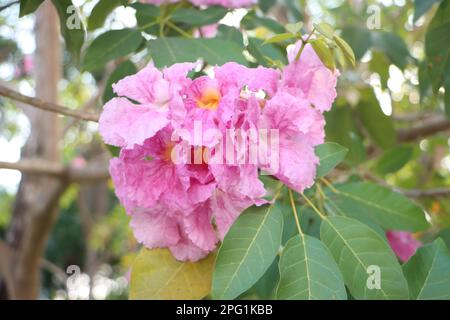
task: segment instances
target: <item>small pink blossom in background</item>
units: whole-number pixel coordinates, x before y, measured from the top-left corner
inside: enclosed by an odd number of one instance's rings
[[[161,71],[150,64],[138,73],[121,80],[112,87],[119,97],[111,100],[105,105],[99,121],[99,131],[105,143],[120,147],[120,155],[110,161],[110,171],[117,195],[131,218],[131,227],[137,240],[148,248],[168,248],[177,260],[197,261],[216,248],[238,216],[250,206],[266,204],[266,190],[259,177],[259,170],[265,170],[296,191],[301,192],[313,185],[318,161],[313,148],[324,141],[324,111],[329,110],[336,95],[335,86],[339,73],[328,70],[321,62],[311,47],[307,46],[299,62],[295,60],[289,50],[289,65],[282,70],[261,67],[251,68],[232,62],[212,68],[212,74],[190,79],[187,73],[199,67],[194,63],[175,64]],[[250,162],[250,143],[260,139],[246,134],[253,131],[277,132],[277,147],[255,162]]]
[[[213,38],[217,35],[218,29],[219,24],[213,24],[209,25],[203,26],[198,29],[195,30],[193,36],[196,38]]]
[[[19,78],[31,75],[34,69],[34,63],[33,56],[31,55],[25,55],[19,66],[16,67],[15,74],[15,78]]]
[[[76,156],[71,162],[71,166],[76,169],[81,169],[87,166],[87,162],[85,158],[81,156]]]
[[[399,231],[387,231],[386,234],[389,244],[392,249],[402,262],[406,262],[410,257],[414,255],[416,251],[422,244],[421,242],[415,239],[413,235],[409,232]]]
[[[239,8],[248,7],[257,3],[257,0],[188,0],[193,4],[197,6],[215,6],[213,5],[222,6],[228,8]],[[141,0],[141,2],[150,4],[159,5],[167,3],[175,3],[180,1],[178,0]]]

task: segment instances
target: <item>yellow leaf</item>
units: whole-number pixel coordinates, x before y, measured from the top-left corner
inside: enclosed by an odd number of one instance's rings
[[[130,291],[129,295],[131,300],[187,300],[202,299],[210,293],[213,267],[214,267],[215,255],[211,254],[206,258],[195,263],[191,262],[183,262],[177,261],[167,249],[158,249],[150,250],[143,248],[133,264],[131,276]]]

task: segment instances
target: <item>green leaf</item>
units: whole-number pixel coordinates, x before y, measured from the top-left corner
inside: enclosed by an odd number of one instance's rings
[[[342,51],[339,47],[334,47],[336,48],[331,48],[334,57],[338,64],[344,69],[348,68],[347,67],[347,62],[345,57]]]
[[[408,299],[409,295],[407,282],[403,274],[397,259],[387,243],[383,238],[369,227],[362,223],[356,220],[344,217],[331,217],[321,223],[321,236],[322,242],[326,244],[330,250],[342,273],[346,284],[352,296],[358,299],[367,299],[371,300],[388,299]],[[371,267],[372,266],[378,267],[380,272],[380,285],[379,289],[375,287],[369,288]]]
[[[20,8],[19,17],[22,17],[31,13],[32,13],[37,10],[37,8],[45,1],[43,0],[20,0]]]
[[[446,114],[449,119],[450,117],[450,56],[448,57],[444,72],[444,83],[443,83],[445,91],[444,97],[445,111]]]
[[[175,63],[186,62],[192,62],[196,61],[200,58],[202,58],[211,65],[220,65],[232,61],[246,65],[247,63],[242,53],[242,48],[232,41],[217,39],[189,39],[174,37],[166,37],[150,41],[150,49],[152,57],[156,66],[159,67],[169,66]]]
[[[368,88],[360,91],[361,97],[356,109],[359,116],[367,131],[375,143],[382,148],[386,149],[394,146],[396,139],[396,133],[392,118],[384,114],[375,95],[372,90],[372,89]]]
[[[250,54],[256,59],[258,63],[265,66],[270,67],[270,61],[279,61],[283,64],[287,64],[287,59],[285,54],[281,51],[279,47],[273,44],[266,44],[264,45],[262,40],[256,38],[248,37],[248,46],[247,48]]]
[[[291,33],[282,33],[265,40],[263,44],[274,43],[282,42],[289,39],[296,38],[296,35]]]
[[[107,149],[110,154],[114,157],[119,157],[121,149],[120,147],[115,146],[107,144],[106,145]]]
[[[81,18],[71,0],[52,0],[53,3],[58,13],[60,19],[60,23],[61,33],[65,41],[66,48],[72,55],[76,61],[78,61],[85,37],[85,30]]]
[[[387,88],[387,83],[389,79],[390,75],[389,74],[389,67],[391,63],[384,53],[377,51],[372,51],[372,58],[369,65],[370,65],[370,70],[376,72],[380,77],[381,87],[383,90]]]
[[[318,32],[327,38],[331,40],[333,40],[334,34],[335,32],[333,28],[330,24],[326,23],[321,23],[317,24],[314,24],[314,26]]]
[[[103,96],[103,102],[105,103],[107,102],[115,96],[114,91],[113,93],[112,85],[122,79],[129,75],[131,75],[137,73],[138,71],[136,67],[131,61],[127,60],[126,60],[116,67],[116,69],[112,72],[107,81],[105,89]]]
[[[128,5],[136,10],[136,15],[140,14],[140,17],[148,19],[154,18],[158,18],[161,14],[160,7],[155,5],[143,3],[131,3],[133,4]],[[150,21],[146,21],[147,23]]]
[[[429,75],[434,93],[438,96],[440,87],[444,84],[444,80],[446,69],[446,63],[450,58],[449,29],[450,31],[450,1],[443,1],[440,5],[428,27],[425,37],[425,50],[427,58],[426,61]]]
[[[133,52],[139,48],[144,39],[142,36],[140,31],[133,29],[122,29],[120,30],[113,30],[105,32],[95,39],[89,47],[84,58],[84,70],[91,71],[101,69],[110,61],[127,55]]]
[[[269,299],[273,299],[275,295],[277,286],[278,286],[280,276],[278,267],[279,263],[279,258],[278,255],[264,274],[250,290],[255,292],[259,299],[263,299],[264,300]]]
[[[450,253],[442,239],[439,238],[432,243],[418,249],[415,255],[403,266],[403,270],[409,285],[411,298],[419,300],[450,300]]]
[[[265,13],[267,13],[270,8],[276,3],[276,0],[259,0],[258,3],[261,10]]]
[[[348,43],[343,39],[340,37],[336,35],[334,35],[333,38],[334,39],[336,44],[342,51],[346,59],[354,66],[356,65],[356,61],[354,53],[352,49]]]
[[[99,28],[103,26],[109,14],[116,8],[122,5],[125,2],[122,0],[100,0],[95,6],[92,10],[89,16],[88,21],[88,31],[92,31]]]
[[[375,184],[363,182],[355,182],[335,186],[337,193],[327,189],[326,192],[327,196],[326,203],[333,208],[336,214],[357,218],[364,221],[368,218],[377,224],[388,230],[402,230],[414,232],[423,231],[429,227],[422,209],[409,199],[400,194],[389,189]]]
[[[135,16],[136,14],[137,25],[145,32],[149,34],[157,34],[159,31],[159,26],[157,20],[161,15],[160,7],[154,5],[148,4],[138,3],[134,3],[129,6],[136,10]]]
[[[414,0],[414,9],[415,7],[413,21],[415,22],[423,15],[436,3],[439,3],[443,0]]]
[[[279,265],[280,271],[280,281],[277,290],[277,298],[287,300],[345,300],[347,296],[342,275],[337,265],[329,251],[320,240],[306,235],[300,236],[298,235],[289,240],[282,252]]]
[[[191,26],[202,26],[212,24],[217,22],[225,16],[228,11],[227,9],[222,7],[216,6],[211,6],[204,10],[200,10],[192,8],[185,8],[177,9],[171,16],[171,20],[180,23],[185,23]]]
[[[302,22],[298,22],[296,23],[290,23],[285,25],[285,29],[290,33],[294,35],[297,35],[299,33],[303,26],[303,24]]]
[[[248,30],[252,30],[257,28],[260,27],[264,27],[273,32],[277,34],[286,32],[285,31],[285,29],[283,25],[272,19],[257,16],[254,12],[249,12],[241,21],[241,25],[244,29]]]
[[[365,28],[352,26],[347,26],[342,31],[342,37],[350,46],[354,50],[355,58],[358,60],[360,60],[370,48],[372,44],[371,35],[371,31]]]
[[[440,237],[444,242],[449,250],[450,250],[450,227],[448,227],[442,230],[438,233],[438,237]]]
[[[272,263],[280,247],[283,225],[283,221],[282,214],[276,205],[272,204],[259,207],[251,207],[241,214],[226,235],[217,255],[216,264],[213,276],[212,292],[211,294],[213,299],[234,299],[253,285],[260,279]]]
[[[244,47],[243,36],[242,34],[237,28],[224,25],[219,25],[217,33],[217,38],[220,39],[234,42],[241,47]]]
[[[386,174],[396,172],[402,168],[406,163],[410,161],[413,155],[413,148],[408,145],[400,145],[385,152],[382,157],[378,159],[375,165],[375,171],[381,174]]]
[[[310,40],[310,42],[309,42],[322,62],[323,62],[326,67],[332,71],[334,71],[335,67],[334,59],[332,51],[329,48],[327,44],[324,39],[318,38],[320,39]]]
[[[315,152],[319,159],[320,160],[319,165],[317,168],[316,178],[320,178],[327,175],[328,173],[342,161],[344,160],[348,152],[348,149],[336,143],[329,142],[320,145],[315,148]]]
[[[360,137],[354,122],[354,116],[347,104],[341,105],[338,100],[335,107],[325,114],[326,122],[326,135],[328,140],[336,142],[349,149],[346,159],[347,162],[353,166],[358,164],[365,160],[366,156],[365,147]]]
[[[315,237],[320,239],[320,229],[321,219],[314,211],[311,207],[301,206],[297,204],[296,207],[301,229],[304,234]],[[293,237],[298,233],[295,220],[290,203],[282,204],[278,203],[281,207],[284,222],[283,225],[283,231],[282,244],[283,246]],[[288,198],[285,202],[289,202]]]
[[[376,31],[371,31],[373,47],[378,50],[385,53],[389,58],[393,64],[394,64],[402,70],[406,67],[407,61],[410,57],[410,53],[408,48],[403,39],[399,36],[393,33],[388,32]]]
[[[129,295],[131,300],[182,300],[201,299],[209,294],[211,285],[211,279],[214,263],[214,255],[210,255],[204,259],[194,263],[177,261],[167,249],[159,249],[149,250],[144,248],[140,252],[133,264],[132,269]]]
[[[447,51],[449,47],[450,37],[450,22],[440,25],[431,31],[427,33],[426,42],[426,48],[428,56],[435,56]]]

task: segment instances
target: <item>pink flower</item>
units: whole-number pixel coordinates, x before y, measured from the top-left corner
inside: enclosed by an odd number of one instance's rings
[[[186,149],[181,147],[181,143],[175,143],[171,140],[172,130],[168,126],[153,137],[146,140],[143,146],[136,146],[131,150],[122,149],[119,157],[111,160],[110,170],[116,189],[117,194],[129,213],[133,214],[137,210],[150,208],[161,204],[176,210],[190,210],[192,206],[204,201],[210,197],[215,186],[212,174],[205,165],[192,165],[186,164],[188,155],[181,153]]]
[[[110,161],[110,171],[117,195],[131,218],[131,226],[138,241],[148,248],[169,248],[176,259],[195,261],[201,259],[216,248],[238,216],[249,206],[265,204],[266,190],[259,177],[259,170],[266,170],[292,189],[301,192],[313,184],[318,160],[313,148],[324,141],[324,111],[331,107],[337,74],[325,68],[311,48],[307,47],[299,62],[291,61],[284,71],[261,67],[250,68],[234,63],[213,67],[211,74],[192,79],[188,77],[188,72],[199,67],[194,63],[177,64],[160,71],[150,64],[137,74],[127,77],[113,86],[119,96],[106,104],[99,122],[99,130],[105,142],[121,148],[120,155]],[[237,1],[208,1],[208,3],[234,5]]]
[[[114,98],[105,105],[99,120],[99,131],[102,136],[105,143],[116,146],[130,149],[137,145],[142,145],[146,139],[155,135],[156,133],[167,125],[169,121],[165,113],[158,110],[156,106],[152,104],[137,105],[124,98]]]
[[[241,91],[246,85],[250,91],[255,93],[261,90],[265,92],[270,96],[274,95],[278,88],[281,74],[278,70],[259,66],[256,68],[249,68],[233,62],[230,62],[214,69],[215,77],[222,86],[222,90],[226,92],[231,91]]]
[[[310,45],[306,45],[298,61],[295,60],[301,46],[301,41],[294,46],[288,47],[288,54],[289,64],[284,70],[283,74],[282,87],[294,95],[303,98],[313,105],[322,112],[330,110],[332,104],[336,97],[336,84],[339,73],[337,70],[333,71],[329,70],[322,62]]]
[[[274,171],[269,168],[265,168],[287,185],[298,192],[302,192],[314,183],[315,171],[319,160],[314,152],[314,146],[323,143],[324,135],[324,121],[323,116],[309,105],[307,101],[285,92],[279,92],[270,100],[266,104],[260,122],[259,127],[269,129],[277,129],[279,134],[279,151],[276,155],[279,166],[278,170]]]
[[[213,147],[224,137],[226,129],[242,127],[245,123],[249,127],[250,115],[256,123],[261,108],[256,109],[257,114],[248,111],[253,110],[249,104],[250,97],[260,91],[275,94],[280,74],[276,70],[262,67],[254,68],[248,68],[235,63],[228,63],[214,69],[214,78],[207,76],[200,77],[190,82],[186,83],[185,88],[180,90],[180,95],[185,95],[184,104],[186,112],[185,121],[175,128],[181,137],[192,145],[200,146]],[[242,96],[246,88],[249,91],[246,96]],[[197,134],[199,130],[201,134]]]
[[[419,241],[415,239],[411,233],[402,231],[387,231],[386,234],[389,244],[392,249],[402,262],[406,262],[410,257],[414,255],[417,249],[422,245]]]
[[[71,161],[71,165],[73,168],[80,169],[85,168],[87,164],[87,162],[85,158],[81,156],[77,156]]]

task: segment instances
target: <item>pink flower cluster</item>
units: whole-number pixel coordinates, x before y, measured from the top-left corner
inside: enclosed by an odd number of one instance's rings
[[[193,5],[198,6],[222,6],[228,8],[239,8],[248,7],[257,3],[257,0],[189,0]],[[150,4],[159,5],[167,3],[175,3],[181,0],[141,0],[141,2]]]
[[[99,131],[105,142],[121,148],[120,156],[111,160],[110,171],[119,199],[131,216],[131,226],[137,239],[148,248],[168,247],[177,259],[196,261],[215,249],[218,241],[222,239],[239,214],[249,206],[265,204],[266,189],[259,178],[260,169],[265,170],[296,191],[301,192],[313,184],[318,161],[313,148],[324,141],[324,122],[323,112],[329,110],[336,95],[335,87],[338,74],[327,69],[309,45],[304,50],[299,61],[294,59],[299,49],[298,45],[288,51],[289,65],[282,71],[264,67],[250,68],[234,63],[214,67],[210,76],[189,77],[188,73],[199,66],[193,63],[176,64],[161,71],[151,64],[135,75],[129,76],[112,86],[118,96],[107,103],[100,118]],[[241,134],[251,130],[275,131],[278,137],[277,149],[271,149],[271,160],[279,163],[275,171],[269,162],[240,161],[249,158],[249,143],[239,144],[240,139],[249,142],[252,138]],[[217,150],[224,146],[233,152],[233,162],[224,161],[225,155]],[[196,157],[207,153],[208,157]],[[195,135],[200,131],[200,139]]]

